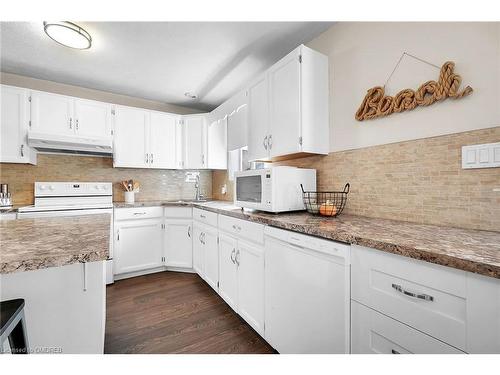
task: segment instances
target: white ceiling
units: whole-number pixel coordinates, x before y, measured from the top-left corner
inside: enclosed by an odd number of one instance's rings
[[[45,35],[42,22],[2,22],[0,26],[1,58],[1,71],[147,99],[187,106],[210,111],[244,87],[246,83],[301,43],[307,42],[327,29],[332,23],[326,22],[235,22],[228,23],[208,22],[76,22],[90,33],[93,39],[92,49],[82,51],[60,46]],[[188,91],[198,94],[199,99],[191,100],[183,95]]]

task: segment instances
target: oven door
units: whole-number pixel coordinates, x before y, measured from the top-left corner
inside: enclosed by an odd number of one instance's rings
[[[237,206],[261,210],[265,210],[268,197],[266,197],[265,179],[265,174],[260,170],[253,173],[247,172],[235,175],[235,205]]]

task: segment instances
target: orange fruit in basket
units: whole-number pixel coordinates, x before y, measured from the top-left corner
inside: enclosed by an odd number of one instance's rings
[[[334,216],[337,212],[337,207],[328,201],[326,202],[327,203],[321,204],[320,209],[319,211],[321,215],[326,216]]]

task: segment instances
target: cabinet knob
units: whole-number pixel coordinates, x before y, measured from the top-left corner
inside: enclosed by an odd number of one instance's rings
[[[267,151],[268,143],[268,138],[269,137],[265,136],[263,142],[263,146]]]

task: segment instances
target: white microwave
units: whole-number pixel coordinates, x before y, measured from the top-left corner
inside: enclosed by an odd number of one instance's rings
[[[316,191],[316,170],[283,166],[273,167],[273,168],[250,170],[235,173],[235,181],[234,204],[240,207],[253,209],[275,213],[281,212],[303,210],[305,209],[302,197],[301,183],[304,187],[304,190],[311,191]]]

